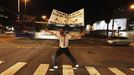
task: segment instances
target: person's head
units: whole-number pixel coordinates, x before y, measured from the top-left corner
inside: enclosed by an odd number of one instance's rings
[[[60,28],[59,32],[60,30],[60,35],[65,35],[65,31],[64,28]]]

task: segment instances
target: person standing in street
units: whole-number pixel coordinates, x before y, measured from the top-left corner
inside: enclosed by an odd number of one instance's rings
[[[73,64],[73,69],[77,69],[79,66],[76,60],[72,55],[69,50],[68,46],[69,42],[69,39],[71,39],[71,37],[65,30],[65,28],[61,28],[59,31],[59,33],[55,33],[50,31],[46,29],[45,30],[45,31],[54,35],[58,37],[59,41],[59,48],[56,52],[52,57],[52,68],[48,70],[53,71],[55,71],[55,69],[58,69],[57,63],[57,59],[60,55],[64,54],[70,59]],[[76,36],[73,38],[76,38],[82,36],[82,34],[79,35],[81,36]]]

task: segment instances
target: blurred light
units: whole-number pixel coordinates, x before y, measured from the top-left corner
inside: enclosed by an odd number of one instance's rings
[[[133,3],[130,7],[130,9],[134,9],[134,5]]]
[[[8,18],[8,16],[5,16],[5,18]]]
[[[42,17],[42,19],[46,19],[47,18],[44,14]]]
[[[0,14],[0,17],[4,17],[4,15]]]
[[[29,0],[23,0],[23,2],[29,2]]]

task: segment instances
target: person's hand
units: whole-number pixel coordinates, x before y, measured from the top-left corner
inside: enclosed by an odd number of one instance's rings
[[[85,34],[86,33],[82,32],[81,31],[80,36],[84,36]]]
[[[45,27],[45,31],[48,31],[47,27],[46,29]]]

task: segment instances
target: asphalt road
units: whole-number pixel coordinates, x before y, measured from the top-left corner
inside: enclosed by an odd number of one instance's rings
[[[25,39],[26,38],[18,39],[10,39],[8,38],[4,39],[0,39],[0,75],[134,75],[134,59],[133,61],[134,55],[134,48],[132,45],[128,46],[111,46],[104,43],[100,41],[96,41],[102,39],[87,38],[80,40],[74,41],[70,41],[70,43],[69,48],[72,54],[76,59],[78,62],[80,66],[77,70],[74,70],[70,67],[72,67],[70,60],[64,55],[60,56],[58,60],[59,69],[54,72],[49,72],[48,69],[50,68],[51,64],[51,57],[58,48],[58,41],[56,40],[43,40]]]

